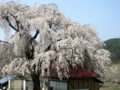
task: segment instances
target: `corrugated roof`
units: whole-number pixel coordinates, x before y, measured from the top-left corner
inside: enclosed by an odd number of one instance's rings
[[[69,68],[69,78],[97,78],[100,76],[98,74],[84,66],[82,67],[81,65],[75,64],[77,65],[73,67],[70,63]],[[52,67],[50,71],[50,76],[48,77],[52,77],[57,78],[58,76],[56,68],[56,63],[55,61],[52,65]],[[61,72],[64,72],[64,69],[61,69]]]
[[[3,84],[7,82],[7,81],[16,77],[16,75],[9,75],[1,79],[0,80],[0,84]]]

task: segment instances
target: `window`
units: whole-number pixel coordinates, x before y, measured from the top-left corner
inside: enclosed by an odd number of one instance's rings
[[[67,83],[65,82],[54,81],[50,81],[50,87],[54,88],[52,89],[55,90],[67,90]]]

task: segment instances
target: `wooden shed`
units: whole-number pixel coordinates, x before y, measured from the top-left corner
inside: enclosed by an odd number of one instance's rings
[[[96,78],[99,78],[99,75],[93,71],[84,66],[82,67],[81,65],[77,65],[73,67],[72,65],[69,65],[69,78],[67,79],[68,78],[63,78],[63,80],[60,80],[58,77],[58,76],[55,66],[56,68],[56,64],[54,63],[53,62],[52,67],[50,71],[50,76],[48,77],[44,77],[42,81],[43,81],[42,88],[42,90],[99,90],[99,84],[102,83],[99,79]]]
[[[7,75],[7,76],[1,79],[0,80],[0,88],[1,90],[4,86],[7,90],[8,86],[8,81],[16,77],[16,75]]]
[[[9,80],[8,86],[8,90],[33,90],[33,84],[32,80],[27,80],[18,78],[14,78],[14,79]]]

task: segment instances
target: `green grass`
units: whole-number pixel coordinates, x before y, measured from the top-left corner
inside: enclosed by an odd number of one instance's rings
[[[120,90],[120,88],[114,88],[110,87],[106,88],[107,87],[103,88],[100,88],[100,90]]]

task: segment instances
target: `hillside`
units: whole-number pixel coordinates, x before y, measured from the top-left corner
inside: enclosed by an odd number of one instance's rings
[[[105,49],[109,50],[111,53],[111,59],[113,62],[114,63],[120,62],[120,38],[113,38],[115,39],[110,39],[105,41],[104,43],[106,44]]]
[[[111,67],[114,71],[115,72],[111,74],[111,73],[112,72],[108,73],[112,75],[110,76],[112,77],[108,77],[108,75],[105,75],[104,82],[104,86],[108,88],[108,89],[104,89],[106,90],[110,90],[109,89],[112,88],[111,90],[120,90],[115,88],[120,88],[120,38],[112,38],[114,39],[110,39],[103,42],[107,45],[104,47],[104,48],[108,50],[109,52],[110,50],[111,55],[111,59],[113,63]]]

